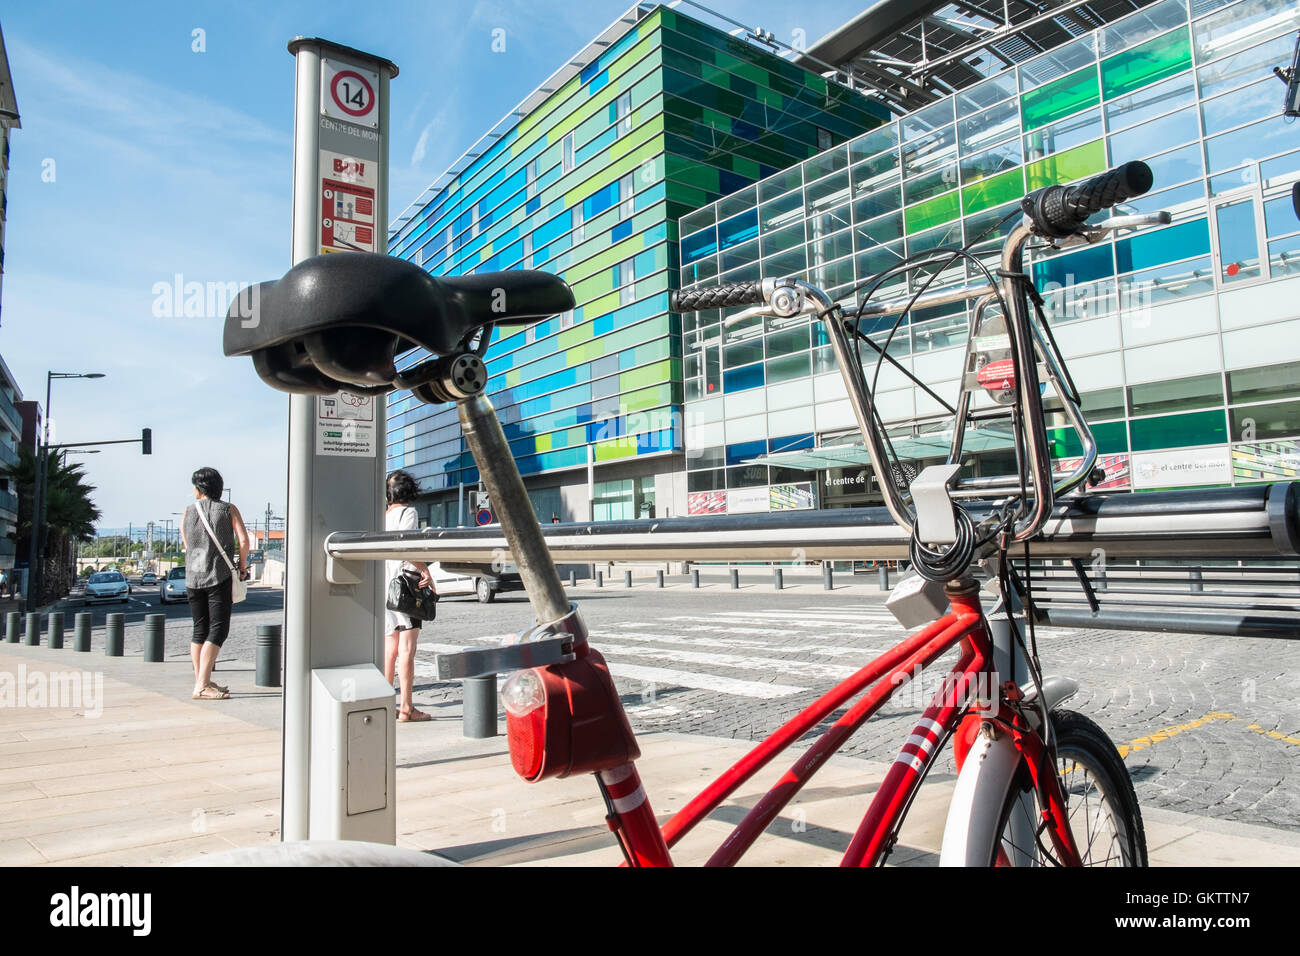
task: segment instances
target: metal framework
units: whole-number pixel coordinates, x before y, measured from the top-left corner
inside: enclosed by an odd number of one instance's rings
[[[913,0],[882,0],[816,43],[793,61],[810,70],[824,71],[823,63],[834,64],[836,81],[868,91],[901,116],[1040,54],[1150,4],[1155,0]]]

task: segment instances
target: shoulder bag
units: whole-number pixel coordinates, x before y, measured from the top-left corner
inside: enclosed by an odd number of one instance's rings
[[[232,604],[236,604],[245,600],[247,588],[246,584],[242,579],[218,540],[199,502],[197,500],[194,506],[200,520],[204,526],[216,549],[231,572],[232,588]]]

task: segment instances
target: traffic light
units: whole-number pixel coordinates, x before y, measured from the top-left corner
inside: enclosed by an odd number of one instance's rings
[[[152,455],[152,432],[151,428],[143,428],[141,438],[142,450],[142,454],[147,455]]]

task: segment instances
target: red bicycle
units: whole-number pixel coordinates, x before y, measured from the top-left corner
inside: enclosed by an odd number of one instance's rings
[[[639,750],[602,655],[591,646],[577,608],[567,604],[543,543],[530,535],[531,511],[508,456],[484,436],[483,399],[462,403],[462,423],[494,501],[524,503],[502,526],[515,558],[535,572],[529,590],[543,625],[521,636],[517,649],[535,656],[535,666],[516,670],[502,689],[514,769],[527,781],[593,772],[608,809],[608,820],[629,865],[670,865],[670,849],[756,772],[836,711],[855,700],[759,801],[709,859],[709,865],[733,865],[823,764],[914,674],[956,647],[959,658],[899,751],[843,857],[843,866],[884,863],[919,787],[942,747],[951,740],[959,773],[941,849],[941,863],[965,865],[1146,865],[1145,836],[1133,787],[1115,746],[1091,719],[1058,707],[1077,690],[1073,680],[1042,677],[1029,614],[1027,642],[1019,620],[986,617],[972,565],[983,565],[1002,590],[1002,609],[1032,602],[1030,583],[1019,579],[1008,560],[1008,550],[1038,534],[1056,498],[1091,478],[1097,450],[1045,318],[1030,312],[1040,301],[1023,271],[1022,248],[1034,236],[1058,243],[1095,241],[1108,231],[1168,220],[1167,215],[1119,218],[1088,227],[1086,217],[1151,187],[1151,173],[1144,163],[1131,163],[1079,185],[1043,189],[1025,199],[1023,220],[1007,236],[997,277],[965,250],[933,250],[873,279],[852,317],[816,288],[798,280],[765,280],[681,291],[671,297],[674,312],[747,307],[727,322],[763,315],[789,319],[804,315],[824,322],[877,475],[901,475],[862,366],[861,344],[875,348],[878,374],[894,330],[880,343],[865,332],[867,320],[960,299],[977,299],[966,353],[965,376],[948,464],[927,468],[909,485],[883,480],[886,504],[897,522],[912,534],[911,564],[920,574],[901,583],[889,600],[901,620],[935,619],[807,707],[718,778],[661,827],[634,766]],[[1021,473],[1001,480],[958,480],[966,427],[1009,419]],[[926,283],[903,299],[871,302],[871,292],[894,274],[934,265],[934,275],[963,256],[985,274],[981,283],[930,292]],[[1050,382],[1084,443],[1083,459],[1068,475],[1053,474],[1045,435],[1041,386]],[[519,662],[504,650],[439,656],[440,675],[450,677],[510,669]],[[955,503],[963,495],[988,502],[982,511]],[[973,408],[972,397],[982,388],[992,407]]]
[[[1022,216],[1006,236],[997,273],[967,249],[931,249],[860,286],[852,313],[806,281],[773,279],[675,292],[670,307],[679,312],[744,309],[726,322],[761,316],[823,322],[890,514],[910,535],[912,576],[899,583],[887,603],[904,625],[921,628],[805,708],[660,826],[635,766],[640,751],[603,656],[591,644],[579,610],[569,602],[495,411],[484,393],[488,377],[482,360],[492,324],[524,324],[574,307],[572,293],[558,277],[526,271],[434,279],[416,265],[380,255],[344,253],[307,259],[262,294],[261,323],[251,330],[227,319],[226,354],[251,354],[262,379],[282,390],[324,394],[343,388],[375,394],[403,387],[429,403],[453,402],[538,622],[509,645],[438,656],[439,677],[450,679],[513,671],[503,691],[512,766],[526,781],[591,773],[605,802],[609,824],[629,865],[670,865],[670,849],[753,775],[837,710],[847,707],[755,806],[709,859],[711,865],[733,865],[824,763],[914,674],[955,648],[957,659],[880,784],[842,860],[845,865],[883,864],[935,755],[951,741],[959,770],[942,842],[940,863],[962,865],[1146,865],[1142,819],[1131,783],[1114,745],[1091,720],[1059,707],[1077,688],[1071,679],[1042,675],[1034,634],[1032,581],[1016,573],[1009,556],[1040,533],[1056,499],[1092,479],[1098,451],[1036,293],[1023,269],[1023,249],[1031,237],[1057,246],[1095,241],[1112,230],[1169,221],[1166,213],[1086,223],[1089,216],[1150,188],[1152,177],[1144,163],[1130,163],[1078,185],[1046,187],[1023,199]],[[962,379],[948,461],[927,468],[908,483],[872,396],[894,334],[910,310],[974,299]],[[969,428],[999,429],[1015,450],[1016,475],[962,478],[963,443]],[[1067,473],[1054,473],[1045,431],[1042,394],[1050,385],[1084,446],[1081,460]],[[911,295],[878,301],[873,294],[894,277],[932,267]],[[936,277],[961,259],[981,278],[965,286],[931,289]],[[414,343],[435,357],[398,372],[392,356]],[[998,606],[985,614],[976,568],[998,595]],[[869,381],[863,345],[877,354]]]

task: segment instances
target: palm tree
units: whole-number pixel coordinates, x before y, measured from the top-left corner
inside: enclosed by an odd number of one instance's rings
[[[102,516],[90,497],[96,486],[87,484],[82,464],[67,464],[61,451],[48,451],[46,489],[46,526],[43,576],[44,593],[37,598],[41,603],[61,597],[70,590],[72,572],[68,558],[73,542],[93,540],[95,523]],[[16,484],[19,497],[16,548],[19,555],[30,553],[37,454],[25,445],[19,448],[19,462],[0,470],[0,474]]]

